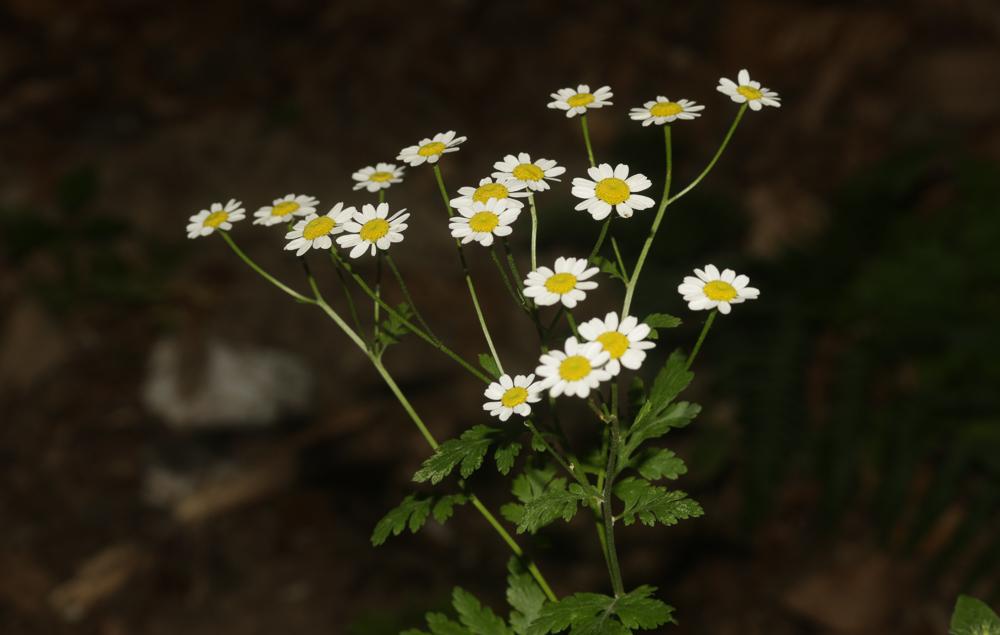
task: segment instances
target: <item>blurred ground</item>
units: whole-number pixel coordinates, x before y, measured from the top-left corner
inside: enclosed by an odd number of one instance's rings
[[[707,348],[695,397],[709,403],[701,431],[670,441],[694,466],[688,483],[709,513],[684,528],[625,530],[620,548],[629,584],[654,583],[679,611],[679,634],[942,633],[955,592],[996,593],[997,481],[952,460],[934,433],[972,429],[970,448],[996,440],[995,366],[997,310],[995,168],[1000,158],[1000,7],[987,0],[885,2],[523,3],[318,3],[300,0],[159,5],[128,2],[9,0],[0,4],[0,421],[0,632],[7,634],[382,633],[412,625],[425,608],[444,605],[452,584],[462,584],[501,606],[499,576],[507,556],[477,517],[462,512],[452,523],[372,549],[367,539],[377,519],[401,498],[426,449],[369,369],[318,313],[293,305],[242,267],[219,240],[184,241],[185,219],[210,201],[240,197],[251,210],[286,192],[309,192],[325,202],[365,199],[350,192],[350,173],[439,130],[456,129],[471,140],[444,164],[450,189],[475,182],[504,153],[521,150],[555,158],[577,174],[586,163],[576,124],[545,108],[549,91],[577,82],[612,85],[616,105],[589,118],[598,157],[636,162],[660,186],[657,136],[627,120],[627,109],[661,93],[707,104],[704,118],[676,128],[680,181],[691,178],[713,150],[735,109],[713,87],[744,66],[784,98],[781,110],[750,114],[702,193],[676,209],[637,300],[647,310],[683,311],[672,291],[684,269],[716,257],[762,273],[764,298]],[[177,432],[142,406],[143,380],[154,344],[169,336],[179,343],[182,376],[197,386],[209,343],[283,351],[310,368],[316,388],[312,411],[270,430]],[[480,345],[440,226],[437,196],[429,171],[415,168],[389,199],[412,210],[414,222],[398,257],[431,322],[471,355]],[[414,341],[393,349],[388,362],[442,439],[460,431],[479,407],[476,387]],[[541,537],[543,565],[559,592],[602,587],[605,574],[584,527],[559,527]],[[591,227],[573,223],[566,180],[543,204],[543,240],[549,254],[591,242]],[[503,321],[504,295],[484,260],[473,262],[504,348],[528,365],[534,344],[514,315]],[[281,254],[275,234],[245,225],[236,231],[242,246],[283,279],[298,281],[297,263]],[[861,410],[889,422],[934,421],[893,432],[928,453],[872,443]],[[816,473],[772,468],[758,459],[768,437],[787,442],[788,457],[818,456]],[[972,295],[883,299],[882,289],[919,289],[929,271],[955,274],[934,289],[969,289]],[[896,518],[919,517],[923,499],[936,501],[926,528],[907,548]],[[871,349],[854,376],[843,370],[873,331],[900,345]],[[870,454],[890,459],[846,467],[834,458]],[[837,377],[857,378],[863,396],[853,402]],[[504,501],[501,482],[485,481],[486,499]],[[961,395],[961,403],[925,403],[929,393]],[[797,414],[780,427],[774,409],[795,404]],[[813,442],[794,442],[806,427],[821,430]],[[177,475],[220,487],[187,489]]]

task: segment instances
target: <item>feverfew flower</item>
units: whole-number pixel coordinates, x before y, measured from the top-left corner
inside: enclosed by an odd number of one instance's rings
[[[564,110],[567,117],[586,114],[587,109],[595,109],[608,105],[612,105],[611,99],[613,94],[609,86],[602,86],[592,93],[588,85],[582,84],[575,88],[566,88],[560,89],[550,95],[553,101],[548,104],[548,108]]]
[[[642,121],[642,126],[661,125],[678,120],[692,120],[700,116],[700,111],[704,110],[704,106],[690,100],[682,99],[674,102],[663,96],[658,96],[655,101],[645,102],[641,108],[632,108],[630,114],[631,120]]]
[[[352,179],[357,181],[352,189],[357,190],[364,188],[369,192],[376,192],[381,189],[387,189],[393,184],[402,182],[404,168],[393,164],[380,162],[373,166],[368,166],[363,168],[352,174]]]
[[[781,107],[779,94],[761,86],[760,82],[751,80],[747,70],[743,69],[739,71],[736,83],[726,78],[720,78],[717,88],[718,91],[729,96],[734,103],[748,103],[751,110],[758,111],[764,106]]]
[[[308,216],[315,213],[319,201],[312,196],[289,194],[281,198],[275,199],[271,206],[263,206],[256,211],[254,224],[269,226],[290,221],[296,216]]]
[[[655,347],[655,343],[645,340],[651,330],[647,324],[639,322],[636,317],[627,316],[620,321],[617,313],[609,311],[604,320],[594,318],[578,326],[579,334],[588,341],[599,343],[610,356],[606,368],[613,377],[620,372],[621,366],[633,370],[639,369],[645,359],[647,350]]]
[[[743,302],[748,299],[756,299],[759,295],[759,289],[747,286],[750,279],[745,275],[738,275],[731,269],[725,269],[721,274],[714,265],[708,264],[704,270],[698,269],[693,270],[697,277],[689,276],[685,277],[683,283],[678,286],[678,291],[688,303],[689,309],[694,310],[707,310],[717,308],[722,314],[729,314],[731,310],[731,305]]]
[[[464,136],[456,136],[456,132],[450,131],[439,133],[432,138],[422,139],[418,144],[404,148],[396,158],[414,167],[426,163],[435,164],[444,153],[455,152],[459,150],[458,146],[468,139]]]
[[[370,204],[365,204],[360,212],[354,211],[351,219],[344,224],[345,234],[337,237],[336,241],[342,248],[351,248],[350,257],[357,258],[369,250],[373,257],[378,250],[386,251],[392,243],[402,242],[403,238],[402,232],[407,228],[406,220],[409,216],[405,209],[400,210],[390,217],[388,204],[382,203],[376,207]]]
[[[613,376],[606,367],[602,368],[609,359],[609,354],[596,342],[579,343],[573,336],[566,340],[564,350],[553,350],[541,356],[535,372],[542,378],[539,383],[542,389],[548,389],[551,397],[557,397],[563,394],[584,398],[603,381],[609,380]]]
[[[301,256],[311,249],[329,249],[333,246],[331,236],[341,233],[345,230],[345,225],[352,217],[357,210],[353,207],[344,208],[343,203],[339,202],[325,215],[312,214],[304,219],[297,222],[291,231],[286,234],[285,239],[291,241],[285,246],[285,250],[297,250],[296,256]]]
[[[450,200],[450,205],[457,210],[466,207],[470,207],[476,202],[486,203],[489,199],[495,199],[508,201],[508,208],[521,210],[523,203],[511,197],[522,197],[527,196],[527,192],[512,192],[507,183],[496,181],[488,176],[480,180],[478,187],[465,186],[458,189],[459,196]]]
[[[533,299],[538,306],[554,305],[560,302],[567,308],[573,308],[586,297],[585,291],[594,289],[599,285],[595,282],[587,280],[600,271],[597,267],[587,268],[587,259],[559,257],[555,261],[554,270],[543,266],[529,272],[524,282],[524,295]]]
[[[497,181],[506,184],[510,189],[517,190],[543,191],[550,188],[547,180],[559,181],[558,177],[566,171],[564,167],[558,166],[555,161],[548,159],[540,159],[533,161],[529,154],[521,152],[517,156],[510,154],[506,155],[503,160],[495,163],[494,167],[497,171],[492,175]]]
[[[491,198],[485,203],[476,201],[470,206],[457,207],[458,214],[450,219],[449,226],[452,236],[457,239],[461,239],[463,244],[475,241],[487,247],[493,244],[494,236],[509,236],[513,230],[510,226],[519,216],[521,207],[511,207],[512,199],[501,199]]]
[[[245,218],[245,210],[241,206],[241,202],[231,198],[226,204],[218,203],[212,203],[208,209],[204,209],[189,218],[189,222],[186,228],[188,238],[192,239],[210,235],[217,230],[228,231],[232,228],[232,224]]]
[[[542,388],[540,382],[534,382],[535,374],[518,375],[513,378],[508,374],[504,374],[495,382],[490,383],[483,395],[489,400],[482,407],[492,416],[497,417],[502,421],[507,421],[513,413],[524,417],[530,416],[531,408],[529,404],[539,401]]]
[[[621,218],[630,218],[635,210],[643,210],[654,206],[653,198],[633,193],[648,189],[651,185],[650,179],[640,174],[629,175],[629,167],[622,163],[613,168],[609,164],[605,163],[588,169],[588,174],[592,180],[577,177],[573,179],[572,195],[585,200],[575,206],[575,210],[587,210],[596,221],[604,220],[614,209]]]

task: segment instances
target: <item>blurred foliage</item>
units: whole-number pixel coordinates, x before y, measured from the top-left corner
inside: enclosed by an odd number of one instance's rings
[[[148,303],[159,298],[169,275],[178,261],[178,251],[150,237],[141,236],[129,222],[118,215],[93,211],[99,190],[99,177],[92,168],[84,167],[64,175],[55,190],[53,208],[43,210],[0,207],[0,245],[4,259],[11,265],[23,269],[27,289],[42,301],[53,312],[64,313],[105,303],[130,305]]]

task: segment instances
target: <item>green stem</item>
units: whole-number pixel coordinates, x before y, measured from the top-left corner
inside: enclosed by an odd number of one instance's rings
[[[336,274],[343,290],[348,306],[349,311],[355,326],[356,331],[361,332],[364,330],[361,323],[352,294],[348,286],[347,280],[342,269],[338,267],[335,267]]]
[[[503,367],[493,342],[480,305],[477,293],[474,286],[461,243],[456,238],[455,243],[468,290],[486,342],[499,370],[503,373]],[[435,162],[433,170],[438,187],[449,218],[453,215],[447,191],[439,165]]]
[[[393,259],[390,255],[386,254],[385,259],[399,286],[405,301],[413,312],[415,317],[422,327],[431,338],[437,340],[436,336],[433,332],[417,307],[406,285],[398,268]]]
[[[275,278],[264,270],[245,254],[236,244],[227,231],[220,231],[218,232],[229,246],[243,262],[249,266],[256,272],[267,280],[272,284],[300,302],[307,303],[313,303],[313,300],[297,292]]]
[[[491,257],[496,266],[504,285],[516,303],[527,311],[527,307],[524,305],[524,301],[519,292],[515,290],[511,283],[508,275],[501,260],[496,252],[495,247],[490,249]]]
[[[743,104],[738,111],[720,146],[708,164],[694,180],[679,192],[671,197],[668,197],[671,182],[672,156],[670,129],[669,125],[664,127],[667,163],[664,194],[649,234],[644,244],[626,291],[626,295],[622,315],[627,315],[641,270],[663,218],[667,207],[688,193],[702,181],[713,168],[727,147],[747,108],[747,104]]]
[[[582,115],[580,119],[583,136],[589,160],[590,166],[595,168],[596,164],[590,138],[587,120],[587,115]]]
[[[569,475],[588,491],[592,490],[592,487],[588,480],[577,470],[575,465],[568,463],[562,455],[555,449],[549,443],[533,423],[529,420],[525,420],[525,425],[542,443],[546,450]]]
[[[380,359],[374,356],[370,356],[371,360],[377,371],[388,386],[408,415],[417,427],[427,443],[434,450],[438,450],[439,444],[403,393],[392,377],[385,368]]]
[[[565,312],[567,322],[574,336],[579,339],[579,335],[576,322],[574,317],[571,311],[567,309]]]
[[[617,242],[612,235],[611,240],[612,248],[618,265],[621,272],[623,276],[627,279],[629,278],[626,266],[625,265]]]
[[[610,214],[603,223],[596,242],[589,255],[588,260],[593,260],[598,255],[607,235],[612,218]]]
[[[700,350],[708,332],[714,321],[718,312],[718,309],[713,309],[705,323],[702,329],[694,347],[686,362],[685,370],[689,370]]]
[[[379,189],[378,192],[378,204],[384,203],[385,202],[386,194],[386,190],[384,189]]]
[[[538,223],[537,209],[533,193],[529,193],[528,198],[530,207],[531,223],[530,263],[532,272],[537,268],[537,245]]]
[[[612,494],[620,435],[617,408],[617,384],[612,384],[612,400],[613,408],[610,419],[611,430],[604,484],[602,508],[608,565],[613,590],[616,597],[621,597],[624,593],[624,587],[615,545],[614,528],[614,520],[612,506]]]
[[[514,282],[520,296],[523,288],[523,278],[520,273],[508,239],[505,236],[502,241],[504,250],[509,268]]]
[[[373,329],[374,337],[373,341],[378,347],[380,326],[379,321],[379,313],[381,297],[382,258],[382,252],[378,251],[376,258],[376,275],[374,288],[376,298],[374,299],[373,314],[373,320],[374,324]]]
[[[460,365],[468,372],[487,384],[492,381],[488,376],[468,362],[436,338],[423,331],[423,330],[382,300],[378,299],[381,307],[420,338],[447,356]],[[342,267],[360,287],[364,293],[374,300],[376,299],[374,292],[359,274],[354,272],[349,263],[340,258],[337,252],[331,251],[331,257],[336,265]]]

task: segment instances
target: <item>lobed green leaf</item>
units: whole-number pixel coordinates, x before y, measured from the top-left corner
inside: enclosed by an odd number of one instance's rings
[[[467,478],[481,466],[485,455],[498,430],[484,425],[478,425],[466,431],[457,439],[452,439],[441,444],[432,456],[425,460],[422,466],[413,476],[413,480],[417,482],[425,482],[438,483],[452,472],[458,466],[462,477]]]
[[[461,623],[474,635],[511,635],[512,631],[507,626],[503,619],[499,617],[488,607],[484,606],[471,594],[458,587],[453,590],[453,605],[459,616]]]
[[[960,595],[957,601],[950,624],[949,635],[1000,635],[1000,617],[987,605],[981,601],[970,596]]]
[[[524,504],[517,530],[519,534],[526,532],[534,533],[541,528],[560,518],[568,522],[577,512],[580,502],[587,500],[588,494],[579,484],[573,483],[568,486],[565,478],[554,478],[548,485],[545,491]]]
[[[432,515],[440,523],[446,522],[452,515],[456,506],[466,503],[468,499],[465,495],[459,494],[419,497],[414,495],[407,496],[398,506],[391,510],[376,524],[371,537],[371,541],[374,546],[380,546],[387,540],[390,535],[398,536],[407,528],[411,533],[415,533],[425,524],[428,517]]]
[[[485,353],[478,354],[478,361],[483,370],[492,378],[496,380],[502,375],[495,359],[492,355]]]
[[[625,525],[632,525],[637,519],[651,527],[657,522],[667,525],[674,525],[681,520],[702,516],[704,512],[699,504],[682,491],[676,490],[672,491],[654,485],[643,479],[629,477],[620,481],[614,486],[614,494],[625,503],[625,507],[620,516]]]
[[[632,633],[632,629],[653,629],[668,623],[674,623],[673,614],[674,609],[661,601],[650,597],[655,591],[655,587],[643,586],[618,598],[592,593],[577,593],[556,603],[546,604],[528,631],[528,635],[546,635],[570,629],[571,635],[615,635]]]
[[[527,635],[530,626],[539,615],[546,601],[546,597],[531,575],[525,571],[523,566],[517,558],[511,558],[508,564],[508,586],[506,597],[512,609],[510,613],[509,622],[514,632],[518,635]]]
[[[650,481],[657,480],[663,478],[675,480],[687,472],[687,467],[683,460],[672,451],[664,448],[648,448],[636,456],[631,466],[635,468],[641,476]]]
[[[655,413],[648,413],[644,416],[638,417],[627,433],[625,441],[620,448],[618,464],[622,466],[629,465],[633,454],[639,447],[644,442],[664,435],[672,429],[685,427],[700,413],[701,407],[697,404],[686,402],[678,402],[667,406]]]
[[[494,456],[498,471],[503,475],[507,475],[513,467],[514,463],[522,448],[521,444],[516,442],[512,442],[498,446],[495,451]]]

